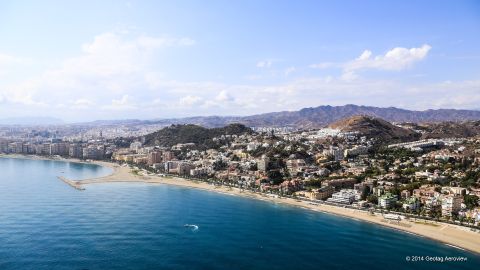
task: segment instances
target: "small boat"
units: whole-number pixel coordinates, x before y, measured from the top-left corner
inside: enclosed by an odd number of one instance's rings
[[[185,224],[184,227],[192,228],[194,230],[198,230],[199,227],[197,225],[193,224]]]

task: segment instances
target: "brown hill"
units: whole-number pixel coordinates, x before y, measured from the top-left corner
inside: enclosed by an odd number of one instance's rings
[[[461,138],[472,137],[480,135],[480,121],[467,121],[465,122],[452,122],[432,123],[428,124],[420,125],[420,129],[426,132],[421,136],[425,139],[432,138],[454,138],[452,137]]]
[[[358,132],[363,135],[369,138],[375,138],[383,142],[399,142],[410,141],[415,140],[420,138],[420,134],[412,130],[396,126],[382,119],[369,116],[361,115],[351,117],[347,118],[334,122],[328,126],[331,128],[339,129],[346,132]]]

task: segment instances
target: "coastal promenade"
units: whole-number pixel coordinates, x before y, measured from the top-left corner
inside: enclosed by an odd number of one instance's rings
[[[472,231],[471,229],[457,225],[411,218],[407,220],[398,221],[388,221],[380,213],[372,213],[359,209],[355,209],[318,203],[313,203],[308,201],[284,197],[273,197],[262,193],[258,193],[233,187],[221,186],[215,185],[200,181],[188,180],[178,177],[164,177],[156,175],[141,175],[134,173],[130,167],[108,162],[97,161],[87,162],[77,160],[65,159],[53,159],[53,160],[94,164],[107,167],[112,169],[112,174],[105,176],[96,178],[77,180],[68,179],[63,177],[58,178],[67,184],[79,190],[84,190],[87,185],[104,183],[123,182],[128,182],[154,184],[165,184],[206,190],[230,195],[239,196],[270,202],[295,206],[315,211],[328,213],[385,226],[422,237],[426,237],[458,248],[468,250],[480,254],[480,230]],[[49,158],[25,156],[9,156],[4,157],[40,159],[47,159]]]

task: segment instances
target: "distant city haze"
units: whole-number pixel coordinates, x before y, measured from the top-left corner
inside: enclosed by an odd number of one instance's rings
[[[480,1],[306,1],[296,2],[260,1],[163,1],[83,1],[75,3],[52,1],[1,1],[0,6],[0,118],[42,117],[69,123],[105,119],[152,119],[215,115],[226,116],[244,116],[270,112],[289,111],[322,105],[335,106],[349,104],[422,110],[443,108],[479,110],[480,96]]]

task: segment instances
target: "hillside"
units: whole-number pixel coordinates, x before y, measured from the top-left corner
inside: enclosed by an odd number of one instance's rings
[[[460,138],[471,137],[475,136],[480,135],[480,121],[467,121],[463,122],[452,122],[432,123],[423,125],[419,125],[419,129],[425,132],[421,137],[425,139],[432,138],[450,138],[455,137]]]
[[[370,138],[376,138],[381,141],[386,142],[393,142],[410,141],[418,139],[422,136],[418,133],[409,129],[399,127],[392,124],[382,119],[369,116],[359,115],[340,120],[329,125],[330,128],[340,129],[341,131],[351,132],[355,131],[361,134]]]
[[[144,136],[145,140],[145,145],[152,146],[159,146],[170,147],[177,144],[190,143],[195,143],[195,148],[199,149],[214,148],[216,144],[213,140],[214,137],[218,137],[222,135],[239,135],[254,132],[249,128],[240,124],[232,124],[219,128],[207,128],[196,125],[188,124],[186,125],[174,125],[162,129],[153,133]]]

